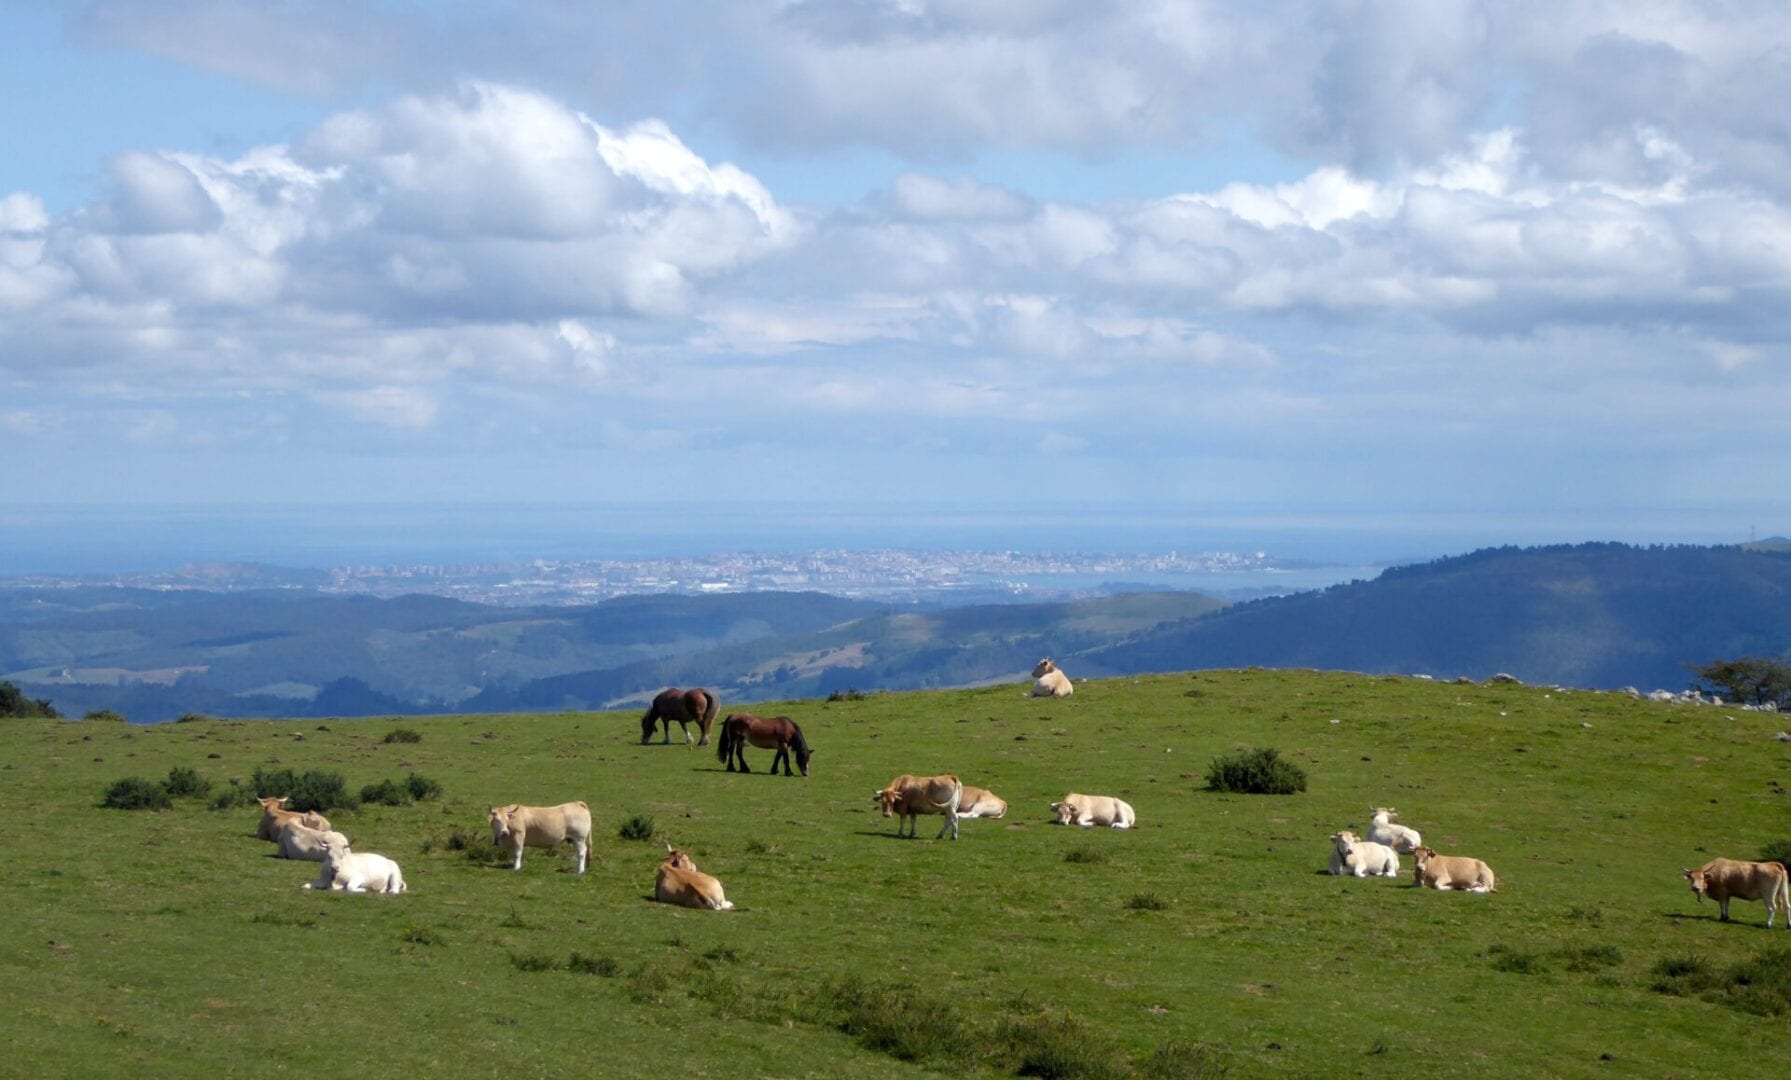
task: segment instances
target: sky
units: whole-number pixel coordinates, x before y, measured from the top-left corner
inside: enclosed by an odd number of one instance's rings
[[[1471,515],[1551,522],[1563,538],[1622,539],[1626,521],[1683,522],[1687,534],[1791,532],[1791,15],[1780,2],[1636,0],[1211,0],[778,0],[452,3],[199,0],[0,3],[0,506],[850,500],[899,517],[909,505],[1165,506],[1181,514]]]

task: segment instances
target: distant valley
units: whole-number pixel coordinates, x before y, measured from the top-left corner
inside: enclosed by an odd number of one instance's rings
[[[191,711],[226,716],[343,716],[426,712],[597,709],[630,706],[668,684],[711,686],[729,703],[821,696],[840,690],[876,691],[1019,682],[1036,659],[1049,654],[1076,678],[1212,667],[1303,667],[1482,678],[1504,671],[1530,682],[1596,687],[1682,688],[1690,677],[1685,665],[1739,654],[1783,655],[1791,645],[1791,554],[1774,548],[1589,545],[1494,549],[1385,571],[1375,578],[1287,596],[1233,603],[1195,592],[1128,592],[1072,600],[926,608],[802,591],[628,596],[588,605],[494,606],[435,596],[336,596],[301,587],[222,591],[101,587],[0,589],[0,677],[72,715],[107,707],[140,721],[167,720]]]

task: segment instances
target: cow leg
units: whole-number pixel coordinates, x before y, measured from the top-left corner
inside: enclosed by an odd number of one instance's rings
[[[1720,907],[1720,917],[1721,921],[1729,921],[1729,905],[1730,901],[1728,897],[1724,897],[1719,901]]]
[[[522,851],[520,847],[515,851],[512,869],[519,872],[522,864]]]
[[[951,832],[953,841],[958,840],[958,820],[954,812],[945,814],[946,821],[935,839],[943,839],[948,828]]]
[[[589,847],[586,840],[574,840],[577,863],[577,873],[582,874],[586,872]]]

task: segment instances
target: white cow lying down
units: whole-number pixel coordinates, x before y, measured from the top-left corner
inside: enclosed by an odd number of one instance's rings
[[[302,888],[360,893],[370,892],[392,894],[404,893],[407,888],[398,864],[383,855],[351,852],[347,844],[332,840],[325,843],[323,865],[316,880],[305,884]]]
[[[313,829],[297,820],[291,820],[280,827],[276,840],[278,847],[277,854],[279,858],[319,862],[325,861],[325,844],[333,840],[346,849],[350,844],[345,835],[337,831]]]
[[[1119,829],[1129,829],[1135,825],[1135,812],[1129,804],[1115,797],[1079,794],[1071,791],[1061,802],[1050,804],[1056,824],[1074,824],[1085,828],[1097,825]]]
[[[960,802],[956,814],[959,819],[985,818],[996,819],[1002,818],[1007,812],[1008,804],[989,790],[963,784]]]
[[[1360,879],[1371,875],[1393,877],[1399,873],[1398,855],[1394,849],[1384,844],[1360,840],[1350,831],[1340,831],[1331,837],[1333,846],[1329,869],[1332,875],[1352,874]]]
[[[1372,808],[1371,823],[1366,835],[1367,841],[1393,847],[1396,851],[1410,854],[1422,845],[1421,834],[1416,830],[1397,823],[1398,811],[1390,808]]]

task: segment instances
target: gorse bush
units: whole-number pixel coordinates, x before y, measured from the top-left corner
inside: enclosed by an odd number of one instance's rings
[[[212,782],[208,779],[201,777],[192,767],[176,767],[171,769],[164,786],[169,795],[175,797],[207,798],[212,790]]]
[[[407,805],[413,802],[409,790],[405,785],[390,779],[364,786],[360,792],[360,799],[363,803],[396,806]]]
[[[414,800],[422,801],[439,797],[442,792],[441,785],[434,780],[412,772],[406,779],[405,785],[410,795]]]
[[[1291,794],[1303,792],[1308,788],[1305,770],[1279,756],[1279,752],[1271,747],[1259,750],[1215,758],[1209,765],[1207,776],[1207,789],[1219,792],[1258,794]]]
[[[414,730],[406,728],[397,728],[387,733],[381,742],[388,744],[414,744],[422,741],[422,735]]]
[[[256,795],[252,786],[243,784],[240,779],[232,778],[211,800],[209,806],[214,810],[226,810],[256,804]]]
[[[164,785],[139,777],[130,777],[115,781],[105,792],[102,805],[109,808],[122,809],[142,809],[163,810],[172,808],[172,800]]]
[[[1758,861],[1775,861],[1785,865],[1791,870],[1791,838],[1780,838],[1764,845],[1758,857]]]
[[[342,774],[311,769],[300,775],[295,775],[291,769],[264,770],[256,769],[251,785],[259,797],[283,796],[288,799],[285,809],[296,812],[311,811],[326,812],[333,809],[355,809],[360,801],[347,790]]]

